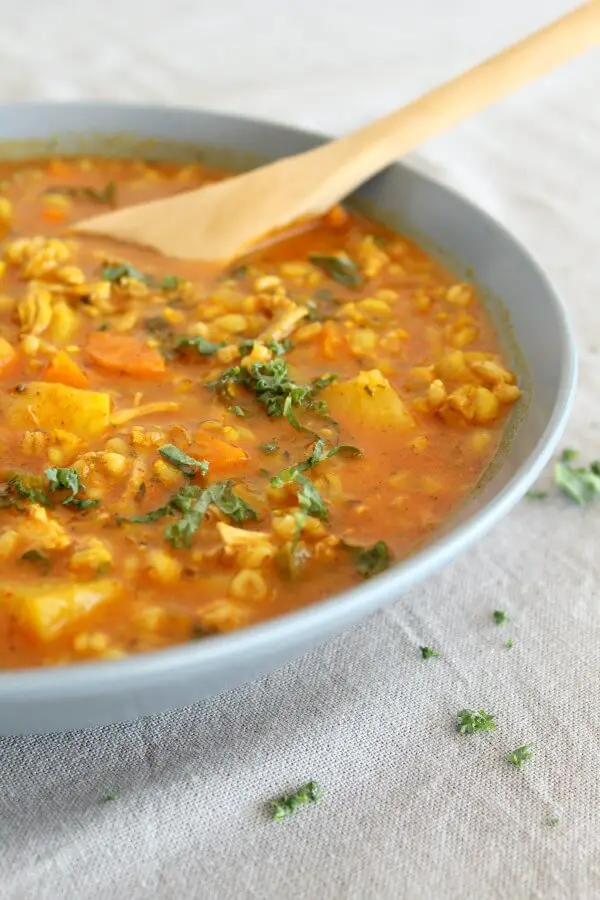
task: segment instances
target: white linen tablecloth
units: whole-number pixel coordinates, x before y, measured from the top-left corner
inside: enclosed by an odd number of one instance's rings
[[[196,898],[543,898],[549,900],[600,897],[600,504],[581,510],[558,496],[543,502],[526,501],[471,551],[422,587],[325,646],[275,674],[214,701],[141,722],[82,733],[0,740],[0,896],[5,900]],[[0,89],[3,99],[94,98],[185,103],[339,132],[384,113],[575,5],[561,0],[463,0],[290,2],[235,0],[218,4],[151,0],[60,0],[23,0],[3,5],[0,32]],[[581,344],[581,386],[567,441],[592,457],[600,455],[600,310],[600,53],[595,52],[424,148],[413,160],[467,193],[524,239],[566,296]],[[263,802],[313,777],[326,790],[322,802],[281,824],[267,820]],[[482,706],[496,712],[498,732],[465,739],[453,729],[457,709]],[[520,772],[505,762],[505,753],[532,740],[537,756]],[[420,643],[440,649],[440,660],[421,661]],[[494,627],[491,612],[506,609],[510,626]]]

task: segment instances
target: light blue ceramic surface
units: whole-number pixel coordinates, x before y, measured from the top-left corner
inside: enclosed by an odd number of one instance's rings
[[[316,605],[242,631],[120,661],[0,674],[0,734],[67,730],[127,720],[187,704],[226,691],[282,665],[399,596],[459,554],[503,517],[531,486],[555,449],[568,415],[576,379],[576,351],[565,310],[553,286],[524,248],[502,227],[462,197],[402,165],[394,165],[363,188],[357,198],[380,211],[387,221],[417,236],[427,235],[429,247],[441,247],[458,268],[470,267],[498,315],[493,296],[501,297],[510,317],[517,346],[507,337],[507,348],[519,365],[519,349],[527,365],[521,373],[528,388],[529,407],[519,426],[514,422],[507,452],[497,470],[456,517],[422,550],[377,578]],[[286,127],[188,109],[102,104],[44,104],[36,105],[0,105],[0,142],[42,140],[45,151],[76,152],[82,149],[119,153],[139,139],[150,138],[233,151],[224,161],[245,166],[253,159],[269,160],[316,146],[323,138]],[[31,152],[31,146],[4,145],[4,152]],[[145,150],[150,155],[165,150],[150,142]],[[105,136],[122,133],[116,141],[108,141]]]

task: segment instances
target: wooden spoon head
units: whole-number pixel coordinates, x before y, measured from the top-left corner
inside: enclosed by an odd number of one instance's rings
[[[267,166],[176,196],[140,204],[80,221],[73,227],[76,232],[99,235],[152,248],[173,258],[213,261],[225,264],[276,233],[281,238],[281,230],[298,221],[322,212],[311,188],[316,180],[308,153],[273,163]]]

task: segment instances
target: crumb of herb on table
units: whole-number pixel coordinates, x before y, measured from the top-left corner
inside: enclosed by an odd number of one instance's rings
[[[560,822],[560,818],[556,816],[552,816],[548,821],[548,825],[552,826],[552,827],[556,826],[561,823]]]
[[[493,620],[495,624],[499,626],[503,624],[507,621],[507,615],[504,611],[500,610],[494,610],[492,614]]]
[[[507,761],[513,764],[517,768],[521,769],[525,762],[531,760],[534,754],[534,744],[526,744],[519,747],[507,755]]]
[[[436,651],[429,647],[425,646],[421,646],[420,651],[423,659],[427,660],[431,658],[439,658],[440,654]]]
[[[489,713],[482,709],[477,712],[472,710],[464,709],[457,714],[457,725],[458,731],[462,734],[471,734],[495,731],[496,727],[495,718],[493,714]]]
[[[322,790],[314,781],[310,781],[301,787],[295,793],[288,795],[284,795],[274,800],[270,801],[269,805],[272,818],[278,820],[286,818],[293,814],[299,806],[305,805],[311,802],[316,802],[322,797]]]
[[[589,467],[576,467],[572,464],[578,454],[576,450],[565,449],[556,465],[554,473],[557,486],[568,496],[580,505],[585,505],[600,495],[600,462],[596,461],[591,463]]]
[[[575,466],[574,462],[579,455],[578,451],[567,447],[560,456],[554,467],[554,481],[559,490],[580,505],[584,505],[594,500],[600,493],[600,461],[594,461],[587,467]],[[549,496],[549,491],[534,489],[527,492],[527,497],[536,500],[543,500]]]
[[[511,638],[510,638],[506,641],[505,646],[508,649],[512,649],[514,645],[513,639]]]

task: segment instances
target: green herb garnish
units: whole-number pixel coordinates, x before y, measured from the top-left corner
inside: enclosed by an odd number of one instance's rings
[[[273,441],[259,444],[258,449],[267,454],[273,454],[279,451],[278,441],[274,440]]]
[[[21,559],[33,563],[38,566],[44,576],[49,572],[51,565],[49,557],[47,555],[36,549],[31,549],[22,554]]]
[[[312,802],[316,802],[322,797],[322,791],[314,781],[310,781],[298,789],[295,793],[288,795],[284,795],[270,802],[269,804],[272,818],[276,820],[281,820],[286,818],[295,813],[298,807]]]
[[[275,340],[269,341],[265,346],[277,357],[283,356],[293,348],[293,342],[287,338],[281,341]]]
[[[48,498],[44,491],[37,485],[41,484],[41,480],[35,476],[13,476],[0,490],[0,507],[4,508],[17,506],[20,499],[44,506],[48,506],[49,502]]]
[[[423,659],[427,660],[431,658],[439,658],[440,656],[439,652],[436,651],[429,647],[425,646],[421,646],[420,651]]]
[[[333,300],[334,295],[332,291],[328,288],[319,288],[315,290],[313,295],[314,299],[325,302]]]
[[[294,408],[300,408],[326,417],[328,413],[326,403],[315,396],[321,388],[314,385],[300,385],[291,380],[286,362],[280,356],[268,362],[255,362],[248,368],[238,365],[226,369],[216,380],[207,383],[207,387],[214,390],[222,401],[227,403],[235,397],[234,385],[240,385],[255,394],[256,401],[264,407],[268,416],[273,417],[285,416],[296,430],[306,430],[297,419],[294,412]]]
[[[60,194],[72,197],[90,200],[101,204],[114,205],[116,201],[117,184],[113,181],[109,181],[103,188],[96,188],[88,186],[71,186],[61,185],[51,186],[43,192],[46,194]]]
[[[256,510],[240,497],[233,492],[233,482],[230,480],[215,483],[206,490],[210,496],[211,502],[223,513],[237,522],[241,522],[250,519],[257,519],[257,515]]]
[[[317,378],[312,381],[312,390],[317,393],[330,385],[334,382],[337,381],[339,376],[336,374],[327,374]]]
[[[71,491],[71,497],[66,499],[72,499],[80,490],[79,474],[73,468],[50,468],[45,470],[45,474],[51,491],[66,490]]]
[[[265,407],[267,413],[271,418],[284,415],[285,400],[289,398],[290,405],[303,406],[308,400],[311,393],[309,387],[298,385],[290,379],[287,365],[280,357],[266,363],[255,362],[249,372],[250,387],[254,391],[257,401]]]
[[[198,472],[205,476],[209,467],[208,461],[204,460],[198,460],[190,456],[172,444],[168,444],[158,448],[159,454],[169,463],[174,467],[181,471],[186,477],[192,477]]]
[[[560,457],[562,462],[572,462],[579,456],[579,451],[572,448],[565,448],[562,452]]]
[[[247,273],[248,269],[248,265],[240,265],[232,270],[228,273],[227,277],[235,279],[240,279],[244,277]]]
[[[341,284],[346,286],[355,287],[359,286],[362,282],[362,277],[355,263],[346,254],[332,255],[313,253],[309,255],[309,261],[319,268],[329,277]]]
[[[492,614],[493,620],[495,624],[499,626],[505,624],[506,620],[507,620],[507,616],[505,612],[501,610],[494,610]]]
[[[97,505],[99,501],[90,499],[82,499],[77,497],[78,493],[83,493],[85,489],[84,485],[80,482],[79,476],[75,469],[71,468],[59,468],[53,467],[45,470],[45,475],[47,479],[50,492],[65,491],[69,491],[70,495],[61,501],[62,505],[68,506],[72,506],[80,510],[85,510]]]
[[[299,486],[299,490],[297,496],[300,508],[304,514],[313,516],[323,520],[328,520],[328,511],[324,500],[320,493],[309,478],[301,475],[296,475],[295,480]]]
[[[518,768],[522,768],[523,764],[527,761],[531,760],[534,754],[534,744],[526,744],[519,747],[507,755],[507,761],[508,761]]]
[[[228,412],[238,417],[244,418],[247,417],[247,413],[241,406],[237,405],[231,405],[227,407]]]
[[[170,324],[163,316],[155,316],[145,319],[143,323],[146,330],[152,334],[159,335],[163,335],[166,333],[170,332],[171,328]]]
[[[177,290],[184,282],[184,280],[175,275],[166,275],[163,279],[160,285],[160,289],[167,292],[172,292]]]
[[[307,459],[302,461],[283,470],[279,474],[271,479],[271,483],[276,487],[281,487],[285,484],[297,479],[296,476],[315,466],[319,463],[331,458],[338,454],[342,454],[343,456],[356,458],[364,456],[362,452],[359,448],[349,445],[338,445],[326,450],[327,443],[323,438],[319,438],[314,445],[311,454]]]
[[[233,481],[215,482],[205,489],[191,484],[185,485],[175,492],[167,504],[144,514],[127,518],[118,518],[119,523],[145,524],[169,516],[178,516],[176,521],[167,525],[165,529],[165,537],[176,549],[189,548],[192,538],[202,523],[210,506],[214,505],[227,516],[237,522],[258,518],[256,511],[233,491]]]
[[[457,715],[457,725],[458,731],[462,734],[471,734],[495,731],[497,726],[494,720],[494,715],[489,713],[482,709],[478,712],[473,710],[463,709]]]
[[[562,454],[560,460],[556,463],[554,473],[557,486],[572,499],[580,505],[587,504],[600,494],[600,462],[593,462],[588,468],[582,467],[575,467],[571,465],[577,456],[577,452],[571,449],[565,449]]]
[[[213,356],[217,351],[225,346],[224,342],[215,343],[198,336],[199,337],[183,337],[179,338],[175,345],[175,350],[180,353],[189,350],[195,350],[198,355],[203,356]]]
[[[124,278],[130,278],[138,280],[148,284],[151,279],[134,266],[127,263],[113,265],[106,265],[102,267],[101,274],[103,280],[113,283],[118,283]]]
[[[541,490],[534,490],[527,491],[526,495],[529,499],[540,500],[546,499],[549,495],[547,491]]]
[[[357,571],[365,578],[372,577],[386,570],[389,566],[391,562],[391,555],[388,546],[383,540],[379,540],[371,548],[354,548],[354,558]]]
[[[242,383],[245,377],[245,371],[241,366],[237,365],[224,370],[217,379],[206,383],[206,385],[209,389],[213,389],[221,401],[226,402],[234,398],[234,393],[233,385]]]

